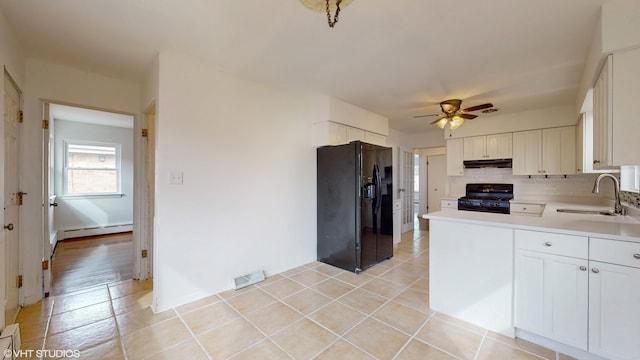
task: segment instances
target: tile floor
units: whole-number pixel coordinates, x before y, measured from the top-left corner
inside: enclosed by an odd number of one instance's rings
[[[151,313],[152,282],[125,281],[49,298],[37,304],[22,309],[17,318],[21,325],[23,349],[79,350],[81,359],[426,359],[570,359],[550,350],[519,340],[510,339],[431,311],[428,302],[428,245],[427,232],[406,233],[393,258],[356,275],[319,262],[315,262],[269,277],[265,281],[238,291],[228,291],[157,314]]]

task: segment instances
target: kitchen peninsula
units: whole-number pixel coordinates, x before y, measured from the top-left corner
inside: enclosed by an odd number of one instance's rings
[[[430,307],[434,310],[509,336],[523,338],[579,358],[598,358],[636,359],[640,356],[640,295],[640,223],[636,212],[625,216],[612,216],[558,212],[557,209],[590,210],[609,210],[610,207],[555,203],[547,203],[539,216],[462,211],[447,209],[425,215],[430,221]]]

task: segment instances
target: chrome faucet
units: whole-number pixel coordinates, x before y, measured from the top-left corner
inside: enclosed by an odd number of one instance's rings
[[[605,173],[598,176],[594,184],[592,192],[595,194],[599,194],[599,189],[600,181],[604,178],[608,178],[612,179],[614,185],[615,203],[615,214],[621,215],[625,215],[626,212],[624,206],[622,206],[620,199],[620,187],[618,179],[614,176],[610,174]]]

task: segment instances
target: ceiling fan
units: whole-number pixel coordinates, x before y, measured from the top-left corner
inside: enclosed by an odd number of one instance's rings
[[[430,124],[435,124],[442,129],[449,123],[452,130],[457,128],[463,124],[464,120],[470,120],[475,118],[479,115],[469,114],[469,112],[472,112],[485,109],[492,108],[494,104],[488,103],[478,105],[463,109],[459,109],[463,100],[457,99],[451,99],[440,102],[440,104],[443,114],[434,114],[413,116],[416,118],[435,116],[440,117]]]

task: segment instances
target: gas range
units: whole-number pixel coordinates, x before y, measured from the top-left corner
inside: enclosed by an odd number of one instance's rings
[[[466,195],[458,199],[458,210],[486,212],[508,214],[510,213],[510,205],[509,201],[513,198],[513,184],[477,184],[466,184]]]

